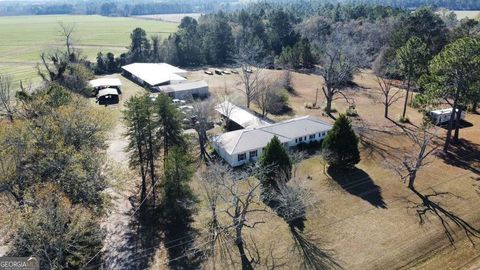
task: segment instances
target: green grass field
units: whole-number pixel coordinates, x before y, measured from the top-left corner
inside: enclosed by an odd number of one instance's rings
[[[478,10],[472,10],[470,11],[454,11],[457,16],[457,17],[460,21],[460,19],[468,18],[473,19],[480,18],[480,11]]]
[[[158,35],[163,38],[176,31],[178,25],[174,23],[133,18],[120,18],[80,15],[63,15],[61,16],[34,16],[0,17],[0,73],[7,73],[14,77],[15,82],[22,80],[26,81],[31,80],[35,81],[37,76],[35,66],[39,61],[41,52],[51,50],[56,47],[61,46],[62,40],[59,34],[59,22],[66,24],[73,24],[75,28],[74,37],[75,44],[89,59],[94,60],[99,51],[106,52],[110,51],[116,54],[126,51],[130,41],[130,33],[135,27],[140,27],[146,30],[149,35]]]

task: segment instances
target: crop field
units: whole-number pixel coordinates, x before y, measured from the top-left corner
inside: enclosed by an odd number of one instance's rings
[[[454,11],[454,12],[457,16],[458,19],[469,18],[471,19],[480,18],[480,10],[472,10],[466,11],[456,10],[458,11]]]
[[[149,35],[158,35],[163,38],[176,31],[178,24],[174,23],[152,20],[147,20],[132,18],[125,18],[105,17],[93,15],[65,15],[61,16],[34,16],[0,17],[0,73],[6,73],[12,75],[16,83],[20,80],[28,81],[36,77],[35,65],[39,62],[41,52],[50,50],[62,45],[62,39],[59,33],[59,23],[75,26],[74,43],[89,59],[93,60],[99,51],[106,52],[110,51],[116,54],[126,51],[130,40],[130,33],[135,27],[140,27],[146,30]]]

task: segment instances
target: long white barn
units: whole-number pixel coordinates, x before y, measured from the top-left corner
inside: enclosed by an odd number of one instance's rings
[[[145,86],[151,88],[156,86],[173,84],[182,83],[187,81],[186,77],[188,73],[187,71],[173,66],[166,63],[134,63],[122,67],[123,71],[123,75],[130,78],[134,80],[138,83]]]
[[[327,133],[332,127],[332,126],[320,120],[310,116],[305,116],[278,123],[256,128],[246,129],[239,130],[225,133],[213,139],[213,145],[217,153],[228,163],[234,167],[242,165],[246,163],[256,161],[261,154],[264,148],[271,140],[276,135],[282,144],[288,148],[296,146],[302,143],[308,143],[314,141],[319,141],[323,140]]]

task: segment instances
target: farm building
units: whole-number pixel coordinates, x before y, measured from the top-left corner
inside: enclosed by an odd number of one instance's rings
[[[271,124],[255,128],[243,129],[225,133],[214,138],[213,143],[214,148],[219,155],[229,164],[234,167],[242,165],[252,161],[256,161],[261,154],[264,148],[271,140],[275,135],[284,146],[288,148],[296,146],[302,143],[306,143],[323,140],[327,133],[332,127],[332,126],[318,119],[308,116],[296,118],[275,124]]]
[[[91,87],[92,87],[95,95],[97,94],[99,90],[107,88],[113,88],[117,89],[119,94],[121,94],[121,88],[122,84],[119,78],[100,78],[89,81],[90,88]]]
[[[122,74],[126,77],[145,87],[152,89],[157,86],[168,85],[182,83],[187,81],[186,77],[188,72],[168,64],[164,63],[134,63],[122,67],[123,72]]]
[[[449,109],[445,109],[430,111],[429,115],[433,122],[433,123],[438,124],[443,124],[449,121],[453,110],[453,108],[447,108]],[[463,120],[465,117],[465,113],[463,110],[461,113],[461,119]],[[458,112],[458,109],[455,111]]]
[[[115,88],[106,88],[98,91],[97,96],[97,101],[99,104],[100,105],[109,105],[118,104],[119,102],[119,93],[117,89]]]
[[[160,92],[163,92],[175,99],[184,99],[209,97],[209,91],[208,84],[204,81],[197,81],[195,82],[187,82],[179,84],[175,84],[163,86],[159,86],[155,88]]]
[[[271,123],[264,120],[260,118],[251,112],[236,105],[228,101],[224,101],[216,106],[215,110],[223,116],[221,117],[228,118],[230,122],[234,122],[230,125],[233,126],[232,130],[238,129],[251,128],[255,128],[265,126],[271,124]]]

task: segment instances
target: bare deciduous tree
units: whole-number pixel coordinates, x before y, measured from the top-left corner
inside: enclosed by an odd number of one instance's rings
[[[278,107],[283,105],[278,97],[280,89],[279,84],[268,79],[263,78],[258,81],[256,95],[254,100],[255,104],[259,107],[261,111],[262,117],[266,117],[268,113],[274,111],[278,111],[279,109]]]
[[[381,102],[384,106],[384,117],[388,119],[389,110],[390,106],[400,99],[402,98],[400,89],[394,89],[393,86],[393,81],[389,79],[382,78],[378,76],[376,78],[381,91]]]
[[[260,79],[262,78],[261,74],[262,72],[262,68],[266,65],[261,61],[258,60],[262,54],[263,50],[259,44],[245,44],[243,43],[239,45],[239,49],[236,58],[236,62],[240,65],[241,69],[238,75],[239,81],[239,90],[243,92],[245,96],[246,100],[246,104],[247,108],[250,108],[250,104],[254,101],[257,94]]]
[[[225,83],[223,91],[218,93],[216,99],[217,104],[217,109],[219,109],[222,113],[224,117],[223,118],[224,122],[223,124],[225,128],[228,128],[231,114],[234,108],[234,104],[230,102],[230,93]]]
[[[70,57],[74,54],[74,50],[73,45],[74,42],[73,37],[75,30],[75,25],[71,24],[65,24],[61,21],[59,24],[60,29],[59,32],[59,36],[63,39],[65,46],[67,55]]]
[[[341,95],[349,103],[353,103],[342,91],[353,78],[354,75],[361,66],[361,62],[362,52],[359,47],[354,44],[350,38],[340,33],[341,34],[332,34],[325,46],[320,58],[320,63],[321,65],[318,70],[319,75],[322,76],[325,82],[322,88],[326,102],[325,112],[331,116],[332,108],[332,104],[337,95]]]
[[[415,182],[418,172],[426,165],[433,161],[428,161],[429,156],[438,148],[438,144],[434,144],[433,140],[436,139],[435,132],[429,132],[426,127],[422,127],[419,131],[413,132],[405,130],[406,133],[416,146],[416,150],[413,154],[405,155],[400,165],[394,167],[395,171],[400,175],[403,180],[408,182],[408,188],[420,199],[420,203],[411,201],[408,201],[415,205],[409,208],[416,209],[420,224],[424,225],[428,219],[427,214],[431,214],[438,219],[444,229],[444,232],[448,240],[453,244],[455,232],[452,227],[452,224],[463,230],[466,237],[473,243],[472,237],[480,238],[480,230],[475,228],[465,220],[443,207],[440,203],[433,200],[433,198],[450,195],[456,197],[458,197],[449,192],[438,192],[434,190],[432,194],[423,194],[415,188]]]
[[[394,169],[404,181],[408,182],[408,186],[413,192],[416,188],[414,187],[417,174],[423,167],[431,162],[427,160],[433,152],[438,148],[438,145],[433,145],[433,141],[436,137],[436,133],[429,131],[427,126],[423,126],[418,130],[412,131],[404,129],[405,134],[410,138],[416,147],[416,151],[412,153],[405,154],[401,160],[399,165],[395,166],[394,165]]]
[[[10,122],[14,123],[14,117],[15,109],[14,100],[12,94],[11,90],[12,91],[11,87],[12,83],[12,78],[9,76],[0,74],[0,114],[8,118]]]
[[[208,141],[208,137],[207,132],[212,124],[213,112],[214,105],[212,100],[207,100],[203,101],[197,101],[193,103],[193,114],[197,120],[194,124],[194,128],[197,132],[199,145],[200,149],[200,155],[201,159],[208,162],[211,158],[206,148]]]
[[[209,226],[210,239],[214,244],[210,245],[210,254],[217,252],[225,254],[232,259],[227,242],[233,242],[238,252],[243,270],[253,270],[255,265],[259,263],[260,259],[260,255],[256,246],[255,241],[248,241],[244,234],[244,229],[255,229],[258,224],[266,223],[263,219],[255,220],[259,216],[251,213],[260,212],[267,212],[266,208],[261,202],[259,194],[260,182],[250,177],[253,171],[234,172],[229,168],[224,165],[214,163],[209,166],[200,178],[205,194],[210,205],[211,215]],[[218,210],[217,208],[220,204],[226,207]],[[218,246],[219,250],[212,250],[212,248],[216,249]],[[219,224],[221,220],[224,224]],[[222,218],[218,217],[222,214]]]

